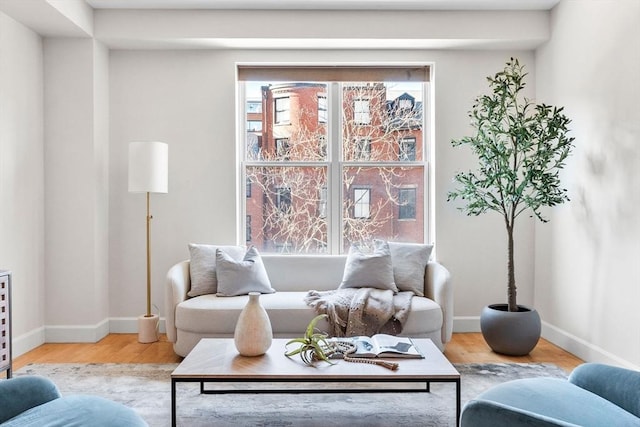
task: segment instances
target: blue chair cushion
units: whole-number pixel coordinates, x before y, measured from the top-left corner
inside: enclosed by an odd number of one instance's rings
[[[640,419],[620,407],[597,395],[581,388],[565,380],[549,378],[535,378],[510,381],[493,387],[465,405],[461,421],[461,426],[488,427],[513,426],[517,425],[538,426],[625,427],[640,427]]]
[[[88,426],[95,427],[146,427],[147,423],[133,410],[121,404],[97,396],[81,395],[68,395],[47,402],[32,408],[1,424],[2,427],[84,427]]]

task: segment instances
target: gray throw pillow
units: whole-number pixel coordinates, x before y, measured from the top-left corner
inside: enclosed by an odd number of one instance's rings
[[[191,284],[190,289],[187,294],[190,298],[206,294],[215,294],[217,291],[217,286],[218,282],[216,272],[216,249],[222,249],[235,260],[242,260],[245,252],[245,248],[241,246],[224,246],[197,244],[189,244],[190,260],[190,280]]]
[[[230,296],[245,295],[250,292],[271,293],[276,292],[272,287],[262,260],[256,248],[252,247],[246,253],[244,257],[241,261],[236,261],[223,250],[217,250],[216,254],[218,285],[218,289],[217,296]]]
[[[390,248],[386,242],[378,241],[373,253],[363,253],[359,247],[355,245],[351,245],[346,262],[342,282],[339,288],[355,288],[368,287],[399,292],[394,282],[392,262]]]
[[[393,267],[394,280],[396,285],[400,291],[411,291],[420,296],[424,296],[424,281],[425,269],[431,255],[433,245],[410,243],[388,242],[390,250]]]

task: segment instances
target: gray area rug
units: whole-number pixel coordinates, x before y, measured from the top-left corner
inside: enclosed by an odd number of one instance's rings
[[[367,393],[275,394],[244,394],[200,395],[198,383],[177,383],[178,425],[187,427],[216,426],[300,426],[309,427],[350,426],[455,426],[455,385],[451,383],[432,383],[430,393]],[[178,364],[31,364],[17,371],[15,375],[41,375],[51,378],[58,386],[62,394],[94,394],[120,402],[137,410],[152,427],[170,426],[171,401],[170,374]],[[514,379],[546,376],[566,379],[567,374],[554,364],[456,364],[456,368],[461,373],[462,395],[463,403],[495,384]],[[247,388],[247,384],[234,384],[233,387]],[[402,384],[403,388],[413,386]],[[349,384],[339,386],[347,388]]]

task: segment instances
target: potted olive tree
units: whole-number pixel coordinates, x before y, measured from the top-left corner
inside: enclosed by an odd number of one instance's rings
[[[460,209],[468,215],[479,215],[488,211],[497,212],[503,218],[507,237],[507,304],[493,304],[484,308],[481,317],[481,329],[486,342],[496,352],[513,355],[526,355],[534,348],[540,338],[540,317],[534,309],[517,304],[514,258],[514,230],[516,219],[526,213],[544,222],[549,221],[543,216],[542,209],[560,204],[568,200],[567,190],[561,187],[559,173],[572,149],[573,137],[567,136],[569,120],[563,113],[563,109],[542,104],[535,104],[523,95],[526,73],[517,59],[511,58],[503,70],[487,78],[491,93],[477,97],[469,115],[476,134],[452,141],[453,146],[468,146],[478,159],[478,168],[473,171],[457,173],[454,178],[455,189],[448,193],[448,200],[460,199],[465,203]]]

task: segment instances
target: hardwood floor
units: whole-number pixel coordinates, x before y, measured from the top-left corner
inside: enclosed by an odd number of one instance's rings
[[[172,343],[168,342],[164,334],[157,343],[143,344],[137,342],[137,334],[111,334],[97,343],[45,344],[15,359],[13,365],[14,371],[30,363],[179,363],[182,359],[173,352]],[[521,357],[513,357],[496,354],[485,343],[480,333],[455,333],[451,342],[447,344],[445,355],[453,363],[554,363],[568,373],[584,361],[578,358],[543,339],[539,342],[537,346],[529,355]]]
[[[452,341],[448,343],[445,350],[445,354],[451,363],[552,363],[569,373],[577,366],[585,362],[567,351],[565,351],[546,340],[541,339],[531,353],[525,356],[517,357],[502,355],[493,352],[485,342],[480,333],[458,333],[453,335]]]

